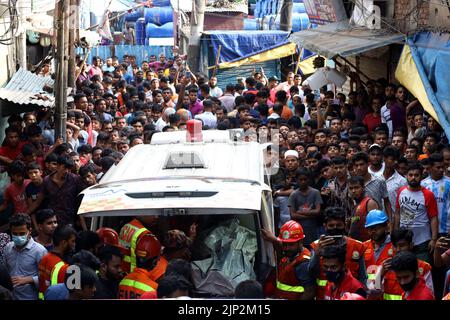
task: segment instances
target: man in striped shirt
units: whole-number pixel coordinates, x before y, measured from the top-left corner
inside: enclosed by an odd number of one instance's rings
[[[436,199],[438,210],[439,234],[446,237],[450,231],[450,178],[445,176],[444,175],[444,160],[442,154],[434,153],[429,158],[429,162],[430,166],[428,170],[430,174],[430,176],[422,181],[421,185],[432,192]]]

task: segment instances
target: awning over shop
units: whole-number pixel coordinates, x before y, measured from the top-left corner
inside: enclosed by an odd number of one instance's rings
[[[289,33],[284,31],[244,31],[208,31],[203,34],[208,36],[214,51],[214,56],[217,56],[219,45],[221,47],[219,63],[234,61],[248,57],[289,43],[288,38]]]
[[[244,58],[240,59],[234,61],[226,62],[219,64],[219,68],[221,69],[225,68],[238,67],[244,64],[248,64],[268,61],[270,60],[279,59],[290,55],[294,55],[297,51],[297,46],[293,43],[287,43],[276,47],[265,50],[259,53],[253,54]]]
[[[399,82],[403,85],[415,96],[416,96],[426,111],[435,119],[440,123],[446,134],[450,139],[450,75],[447,68],[450,64],[450,33],[443,33],[423,32],[417,34],[413,37],[408,39],[397,67],[395,76]]]
[[[400,34],[384,30],[372,30],[362,27],[356,27],[349,24],[348,20],[319,26],[317,28],[304,30],[291,34],[289,41],[295,43],[299,46],[326,57],[330,59],[338,55],[345,57],[358,54],[394,43],[404,42],[404,36]]]

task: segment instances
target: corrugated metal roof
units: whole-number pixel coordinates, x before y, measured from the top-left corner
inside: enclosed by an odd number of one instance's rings
[[[358,54],[367,51],[394,43],[404,43],[405,37],[398,33],[393,33],[386,30],[372,30],[362,27],[356,27],[349,24],[348,20],[320,26],[314,29],[303,30],[292,34],[289,38],[290,41],[295,43],[299,46],[328,58],[332,58],[338,55],[345,57]]]
[[[6,86],[4,88],[0,88],[0,99],[7,100],[11,102],[23,105],[26,104],[35,104],[40,106],[51,107],[54,105],[55,100],[54,96],[42,90],[45,85],[52,87],[54,85],[54,81],[50,78],[37,75],[22,68],[20,68],[13,76]],[[47,100],[40,98],[39,95],[47,98]]]
[[[205,8],[205,12],[240,12],[248,14],[248,8],[247,3],[238,3],[228,2],[229,6],[222,6],[223,1],[221,1],[220,6],[213,6],[209,5],[209,0]],[[193,0],[171,0],[171,4],[174,11],[179,12],[177,11],[188,12],[192,12],[192,6]],[[213,2],[219,2],[218,0]]]

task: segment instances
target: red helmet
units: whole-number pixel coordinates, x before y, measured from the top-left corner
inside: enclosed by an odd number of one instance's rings
[[[139,239],[137,243],[135,253],[136,253],[136,257],[145,258],[154,258],[159,256],[160,254],[161,249],[161,245],[159,241],[154,235],[148,233],[143,235],[139,238]]]
[[[101,240],[104,244],[115,246],[118,246],[119,242],[119,237],[118,233],[114,230],[110,228],[109,228],[104,227],[97,230],[97,234],[98,234]]]
[[[290,220],[287,222],[281,227],[280,232],[278,239],[278,240],[282,242],[291,243],[296,242],[305,238],[305,237],[302,226],[297,222],[293,220]]]
[[[355,293],[345,292],[340,299],[341,300],[367,300],[364,297],[360,295]]]

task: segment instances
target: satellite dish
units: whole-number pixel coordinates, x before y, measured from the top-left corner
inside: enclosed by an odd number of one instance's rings
[[[39,33],[33,31],[28,30],[26,33],[28,40],[30,43],[35,44],[39,43],[40,35]]]

